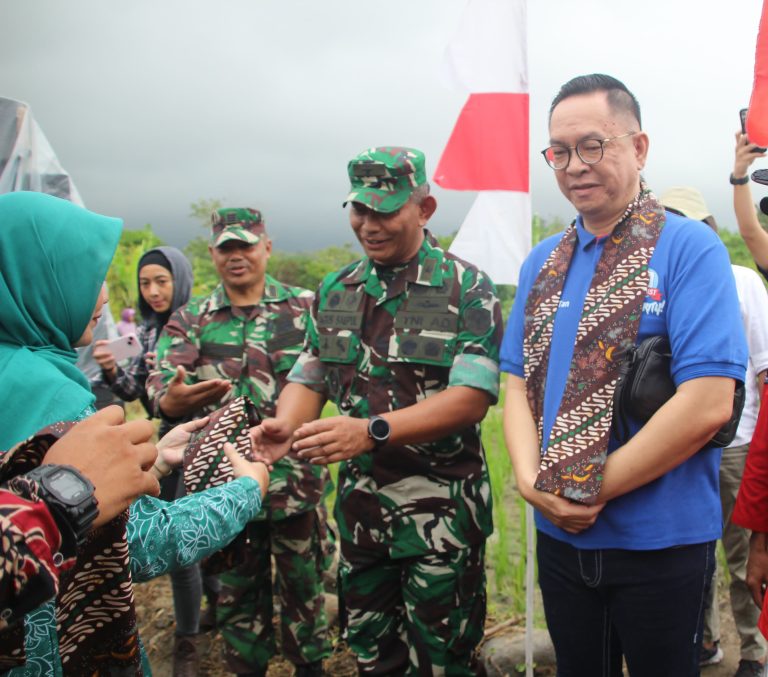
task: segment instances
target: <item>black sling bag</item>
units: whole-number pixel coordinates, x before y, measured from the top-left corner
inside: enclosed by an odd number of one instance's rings
[[[651,336],[629,350],[619,368],[619,374],[613,399],[613,417],[612,426],[614,435],[623,444],[629,440],[629,430],[628,419],[632,418],[644,423],[648,421],[658,409],[675,394],[676,388],[671,376],[671,350],[668,338],[664,336]],[[716,434],[708,444],[719,447],[727,447],[734,439],[745,401],[746,391],[743,382],[737,381],[734,396],[734,403],[731,418]]]

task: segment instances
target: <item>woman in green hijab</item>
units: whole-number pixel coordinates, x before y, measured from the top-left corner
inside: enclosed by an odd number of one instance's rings
[[[93,398],[87,380],[76,368],[75,346],[88,344],[105,299],[103,283],[121,234],[121,220],[95,214],[66,201],[39,193],[19,192],[0,195],[0,409],[3,419],[0,429],[0,449],[7,449],[54,422],[80,420],[93,412]],[[127,522],[104,526],[118,530],[120,542],[127,544],[130,571],[98,570],[95,561],[79,558],[70,580],[85,580],[81,588],[68,588],[67,597],[44,605],[25,617],[24,653],[9,632],[0,636],[0,666],[18,665],[9,675],[151,674],[136,632],[131,580],[146,580],[192,564],[226,546],[258,512],[270,478],[264,465],[243,463],[236,471],[236,481],[169,503],[145,495],[132,504]],[[119,596],[113,599],[92,594],[101,585]],[[122,575],[126,585],[109,582]],[[114,638],[125,629],[119,644]]]
[[[0,449],[7,449],[49,423],[62,420],[78,420],[89,413],[94,399],[86,377],[77,369],[75,347],[81,339],[90,342],[89,331],[104,279],[120,238],[122,224],[120,220],[92,213],[69,202],[39,193],[20,193],[0,195],[0,384],[0,408],[4,420],[0,430]]]

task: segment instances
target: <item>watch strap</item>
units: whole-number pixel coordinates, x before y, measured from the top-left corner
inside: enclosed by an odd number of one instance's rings
[[[46,543],[51,547],[54,558],[53,563],[57,566],[55,551],[59,553],[64,562],[75,559],[77,552],[77,539],[74,531],[68,521],[43,499],[40,482],[26,475],[19,475],[9,480],[7,484],[8,491],[24,500],[43,505],[53,521],[59,538],[58,545],[54,539],[46,538]]]
[[[749,176],[747,175],[739,178],[735,177],[733,173],[731,173],[729,179],[731,185],[746,185],[749,181]]]
[[[63,538],[72,537],[78,546],[82,544],[93,522],[98,515],[98,503],[94,495],[94,485],[73,466],[49,464],[39,466],[25,474],[27,478],[36,482],[38,490],[38,497],[45,502],[61,530]],[[83,483],[88,491],[87,495],[76,504],[68,504],[58,498],[46,485],[47,478],[63,470],[76,476],[79,481]]]

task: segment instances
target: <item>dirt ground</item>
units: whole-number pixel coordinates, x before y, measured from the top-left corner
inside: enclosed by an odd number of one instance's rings
[[[169,577],[165,576],[148,583],[136,585],[136,603],[141,635],[148,653],[155,677],[172,677],[171,659],[174,625],[172,600]],[[731,614],[726,590],[722,586],[718,593],[721,612],[721,646],[724,652],[724,659],[720,664],[702,669],[702,677],[733,677],[739,660],[739,642]],[[210,633],[202,636],[198,651],[202,658],[200,676],[205,677],[220,677],[231,675],[224,668],[222,657],[222,640],[218,634]],[[325,663],[324,668],[327,675],[334,677],[351,677],[357,674],[353,658],[342,642],[336,642],[334,653]],[[268,677],[290,677],[293,673],[293,665],[277,657],[270,662]],[[542,665],[535,673],[543,677],[555,674],[554,670]],[[509,627],[509,633],[519,632],[519,628]],[[500,619],[489,619],[489,623],[498,623]]]
[[[723,661],[716,665],[703,668],[701,673],[702,677],[732,677],[736,671],[740,658],[740,643],[731,612],[726,586],[721,584],[718,597],[720,608],[721,640],[720,645],[723,650],[724,656]]]
[[[172,677],[172,654],[174,625],[172,596],[169,577],[164,576],[147,583],[136,585],[136,606],[141,635],[152,667],[154,677]],[[222,655],[222,639],[217,633],[209,633],[200,636],[198,650],[201,657],[200,677],[222,677],[231,675],[224,667]],[[333,655],[324,663],[325,672],[329,675],[341,677],[351,677],[357,674],[353,658],[342,643],[337,643]],[[290,677],[293,673],[293,665],[277,657],[270,662],[268,677]]]

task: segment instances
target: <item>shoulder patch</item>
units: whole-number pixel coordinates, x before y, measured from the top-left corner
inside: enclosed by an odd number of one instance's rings
[[[464,314],[464,325],[468,331],[477,336],[484,335],[490,329],[492,322],[492,317],[489,309],[481,308],[468,308]]]

